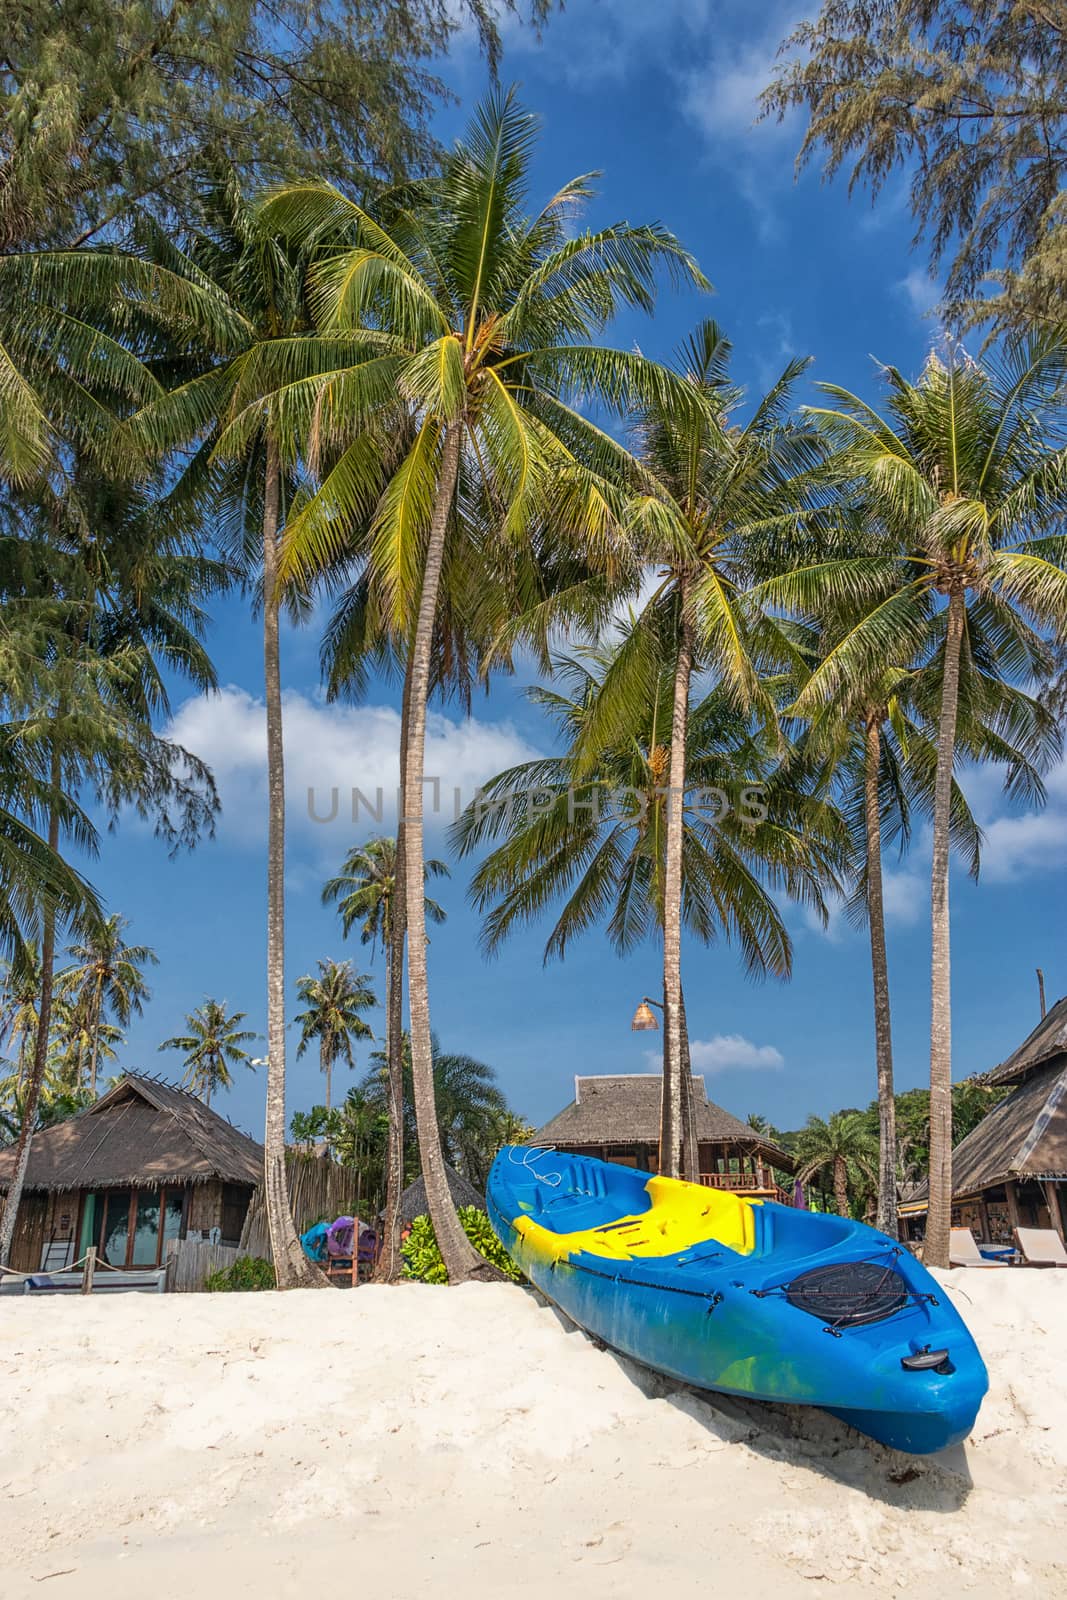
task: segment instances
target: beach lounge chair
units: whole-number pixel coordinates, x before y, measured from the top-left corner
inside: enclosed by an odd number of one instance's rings
[[[1024,1263],[1031,1266],[1067,1267],[1067,1250],[1055,1229],[1020,1228],[1014,1229],[1014,1237]]]
[[[982,1254],[970,1228],[951,1228],[950,1235],[949,1263],[951,1267],[986,1268],[996,1268],[1006,1266],[1007,1262],[986,1259]]]

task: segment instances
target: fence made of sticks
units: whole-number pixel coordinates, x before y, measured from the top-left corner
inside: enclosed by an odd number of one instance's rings
[[[327,1157],[309,1152],[291,1151],[285,1156],[290,1206],[297,1233],[301,1234],[318,1221],[359,1214],[362,1202],[359,1176],[354,1170],[344,1167]],[[272,1260],[263,1189],[261,1184],[253,1194],[242,1230],[239,1254]]]

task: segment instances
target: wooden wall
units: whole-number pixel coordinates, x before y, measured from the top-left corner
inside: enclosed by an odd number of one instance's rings
[[[198,1234],[209,1235],[212,1228],[222,1226],[222,1183],[216,1180],[191,1185],[186,1216],[186,1234]]]
[[[45,1229],[50,1197],[42,1193],[23,1193],[16,1221],[9,1263],[14,1270],[21,1272],[34,1272],[40,1269],[43,1246],[46,1235]]]
[[[79,1191],[66,1191],[49,1194],[35,1191],[23,1193],[16,1222],[9,1265],[19,1272],[37,1272],[41,1270],[48,1250],[48,1266],[57,1269],[70,1264],[77,1255],[77,1229],[81,1196]]]
[[[173,1240],[169,1248],[166,1263],[165,1293],[200,1292],[210,1272],[230,1267],[240,1254],[236,1246],[189,1240]]]

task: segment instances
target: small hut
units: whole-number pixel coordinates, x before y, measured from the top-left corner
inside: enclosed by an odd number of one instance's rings
[[[1055,1228],[1063,1240],[1067,1235],[1067,996],[1062,997],[1014,1052],[987,1075],[990,1085],[1013,1085],[1013,1092],[990,1112],[953,1151],[953,1225],[970,1228],[980,1240],[995,1244],[1010,1244],[1014,1227]],[[921,1225],[928,1205],[928,1186],[924,1183],[900,1210],[903,1222]]]
[[[79,1115],[34,1134],[9,1265],[18,1271],[59,1270],[82,1256],[94,1244],[102,1260],[118,1268],[158,1268],[172,1239],[199,1238],[237,1245],[249,1203],[263,1170],[263,1147],[185,1091],[153,1078],[127,1073],[110,1091]],[[6,1193],[14,1168],[15,1150],[0,1150],[0,1193]]]
[[[402,1226],[408,1226],[419,1216],[429,1214],[424,1177],[420,1176],[403,1190],[400,1198],[399,1217]],[[446,1173],[449,1189],[456,1208],[471,1206],[485,1210],[485,1197],[473,1184],[446,1163]]]
[[[574,1100],[533,1135],[528,1143],[582,1154],[656,1173],[659,1169],[659,1134],[663,1079],[657,1074],[576,1076]],[[792,1173],[796,1163],[787,1152],[707,1098],[704,1077],[691,1077],[692,1102],[699,1153],[699,1181],[708,1186],[772,1197],[790,1202],[775,1181],[771,1168]]]

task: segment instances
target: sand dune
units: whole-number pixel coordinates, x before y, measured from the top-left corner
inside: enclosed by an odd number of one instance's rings
[[[819,1413],[709,1401],[597,1349],[529,1292],[509,1287],[181,1297],[132,1296],[0,1301],[0,1591],[6,1600],[25,1597],[303,1597],[326,1586],[386,1600],[572,1595],[589,1600],[662,1590],[674,1597],[732,1593],[785,1600],[831,1585],[839,1593],[1000,1596],[1015,1590],[1043,1597],[1067,1592],[1067,1273],[1018,1270],[951,1274],[948,1290],[972,1326],[991,1370],[991,1391],[967,1447],[921,1462],[890,1453]]]

